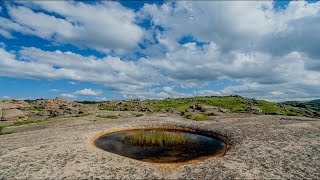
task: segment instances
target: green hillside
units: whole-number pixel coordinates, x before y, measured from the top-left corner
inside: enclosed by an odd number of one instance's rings
[[[311,111],[315,111],[320,113],[320,99],[316,99],[318,100],[304,101],[291,101],[283,102],[283,104],[284,104],[296,107],[307,109]]]
[[[100,105],[100,109],[109,110],[125,110],[132,111],[130,110],[149,111],[175,111],[184,112],[192,106],[195,105],[200,105],[204,106],[221,108],[226,109],[233,113],[251,113],[253,109],[257,109],[262,112],[259,114],[285,115],[295,116],[320,117],[320,112],[315,110],[302,107],[295,107],[287,104],[270,102],[263,100],[259,100],[247,98],[239,96],[206,96],[204,97],[178,98],[174,99],[170,98],[162,100],[146,100],[142,101],[138,100],[127,100],[112,102],[106,102]]]

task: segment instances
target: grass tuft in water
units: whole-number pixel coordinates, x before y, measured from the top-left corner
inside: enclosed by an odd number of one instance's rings
[[[137,131],[128,133],[121,136],[121,141],[129,140],[131,143],[141,145],[163,146],[182,145],[187,143],[187,139],[185,135],[181,133],[175,132],[169,132],[162,130],[139,130]]]

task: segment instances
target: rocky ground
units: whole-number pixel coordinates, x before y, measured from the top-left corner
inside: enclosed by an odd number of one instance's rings
[[[137,112],[110,111],[94,110],[91,115],[82,117],[59,118],[34,124],[7,127],[4,131],[11,131],[16,133],[0,136],[0,179],[214,179],[238,178],[251,179],[273,178],[282,179],[320,179],[320,120],[316,119],[282,116],[243,114],[224,114],[216,116],[206,121],[194,121],[173,113],[144,113],[138,115]],[[231,148],[224,157],[199,161],[195,163],[178,166],[162,167],[150,163],[138,161],[103,151],[95,147],[92,142],[97,135],[103,132],[140,126],[173,126],[190,128],[216,132],[226,136],[233,142]],[[99,115],[111,115],[119,117],[116,119],[95,117]]]

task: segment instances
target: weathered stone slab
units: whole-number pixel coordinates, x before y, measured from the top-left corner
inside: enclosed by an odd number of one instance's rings
[[[2,120],[7,121],[11,121],[26,120],[27,118],[25,114],[20,110],[16,109],[6,109],[2,110]]]

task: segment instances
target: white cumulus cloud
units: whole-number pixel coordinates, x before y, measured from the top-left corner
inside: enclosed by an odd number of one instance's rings
[[[7,5],[8,12],[11,19],[0,18],[0,34],[6,37],[12,37],[11,32],[15,31],[24,34],[28,34],[36,36],[55,42],[66,44],[72,44],[81,47],[93,49],[103,52],[108,52],[113,51],[124,52],[134,48],[138,45],[138,43],[143,37],[143,29],[135,24],[135,13],[131,10],[124,7],[119,2],[107,1],[98,3],[90,4],[82,2],[66,1],[35,1],[31,2],[19,2],[23,4],[11,4]],[[63,17],[58,17],[51,14],[51,13],[55,13]],[[40,9],[49,13],[40,12],[36,12]]]
[[[62,96],[60,97],[71,99],[77,98],[78,97],[72,94],[64,93],[59,95]]]
[[[143,8],[137,11],[124,7],[120,3],[111,1],[92,3],[69,1],[58,2],[50,1],[35,1],[29,2],[7,3],[4,7],[10,17],[0,17],[0,35],[8,38],[14,38],[14,32],[40,37],[51,42],[56,45],[65,44],[72,44],[81,48],[89,48],[105,53],[105,57],[86,56],[76,53],[62,50],[50,51],[45,51],[37,47],[22,47],[18,52],[10,51],[6,46],[0,47],[0,76],[6,76],[42,79],[65,79],[71,82],[89,82],[103,85],[110,90],[114,90],[126,97],[134,97],[147,98],[186,97],[194,94],[184,93],[177,91],[178,87],[194,89],[196,95],[221,95],[240,94],[245,96],[262,98],[272,100],[284,100],[298,98],[307,99],[311,97],[319,97],[320,88],[320,34],[320,2],[310,3],[303,1],[291,1],[285,9],[274,9],[274,1],[186,1],[166,2],[160,5],[146,3]],[[226,80],[236,82],[241,85],[225,87],[220,90],[203,89],[206,85]],[[68,94],[73,96],[86,95],[101,97],[99,93],[91,89],[87,88]],[[136,50],[144,56],[133,59],[126,58]],[[151,20],[150,27],[139,26],[136,22],[142,22]],[[140,42],[146,47],[139,49]]]
[[[94,96],[95,96],[99,95],[103,92],[99,90],[93,90],[89,88],[84,88],[86,89],[79,90],[74,93],[74,94],[79,95]]]

